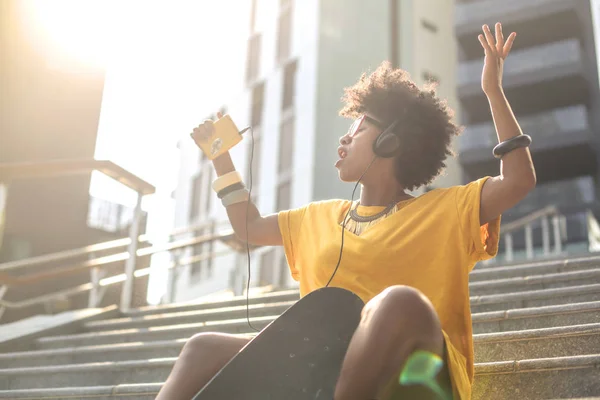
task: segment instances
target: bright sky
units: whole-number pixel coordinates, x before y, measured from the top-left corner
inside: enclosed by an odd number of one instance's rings
[[[249,0],[22,0],[31,23],[43,32],[44,50],[61,62],[107,69],[96,151],[96,159],[109,159],[154,184],[158,193],[144,201],[144,209],[150,211],[148,231],[161,241],[171,228],[174,209],[170,194],[175,189],[179,164],[176,142],[187,135],[211,111],[238,95],[240,66],[246,58],[246,41],[249,24]],[[133,205],[136,198],[112,181],[94,175],[91,190],[92,195]],[[162,293],[162,288],[154,288],[150,301],[155,302]],[[235,72],[237,79],[227,79]]]

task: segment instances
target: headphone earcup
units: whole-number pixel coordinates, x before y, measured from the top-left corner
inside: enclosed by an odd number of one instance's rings
[[[387,158],[393,157],[399,149],[400,143],[399,137],[393,133],[383,133],[376,139],[374,143],[373,150],[376,155],[380,157]]]

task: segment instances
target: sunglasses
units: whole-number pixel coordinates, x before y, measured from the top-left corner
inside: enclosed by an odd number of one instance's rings
[[[366,115],[362,115],[362,116],[358,118],[353,122],[348,131],[348,136],[352,138],[353,137],[357,134],[364,121],[366,121],[379,128],[383,130],[384,128],[382,123]]]

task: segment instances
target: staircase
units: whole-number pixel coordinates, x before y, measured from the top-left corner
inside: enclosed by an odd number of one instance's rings
[[[470,276],[475,349],[476,377],[473,399],[570,399],[594,396],[600,400],[600,256],[567,260],[549,261],[502,267],[477,266]],[[0,354],[0,399],[153,399],[168,375],[186,339],[195,333],[213,331],[236,333],[251,333],[246,321],[246,297],[236,297],[226,301],[141,307],[122,314],[115,305],[99,311],[98,317],[28,340],[22,339]],[[297,289],[259,295],[250,298],[250,315],[254,326],[264,327],[298,299]]]

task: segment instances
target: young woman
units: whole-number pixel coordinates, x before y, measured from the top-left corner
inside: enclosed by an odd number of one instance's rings
[[[500,176],[479,179],[466,185],[434,190],[415,198],[405,192],[430,183],[444,168],[452,140],[459,132],[446,105],[429,89],[420,89],[411,82],[405,72],[383,64],[369,76],[363,75],[355,85],[346,89],[345,102],[341,115],[356,118],[350,129],[341,139],[336,166],[342,181],[362,183],[359,202],[336,200],[311,203],[300,208],[263,217],[251,202],[228,154],[213,160],[218,177],[214,189],[228,194],[223,198],[231,224],[240,238],[254,244],[269,246],[283,245],[293,278],[299,282],[301,296],[327,285],[339,259],[341,232],[345,229],[343,256],[330,285],[350,290],[366,301],[360,323],[350,343],[335,391],[335,400],[359,400],[401,398],[420,399],[435,398],[432,392],[421,386],[400,386],[399,376],[408,358],[419,349],[438,356],[445,364],[435,378],[440,387],[458,399],[470,399],[474,372],[474,363],[468,275],[476,262],[496,256],[501,213],[517,204],[535,187],[536,178],[528,147],[530,140],[521,131],[502,89],[503,64],[515,39],[514,32],[505,41],[500,23],[495,26],[495,37],[486,25],[479,39],[485,52],[481,87],[487,96],[501,146],[497,156],[502,156]],[[158,398],[190,400],[250,339],[226,334],[204,333],[193,336],[185,346]],[[192,135],[198,143],[206,138],[206,125],[200,125]]]

